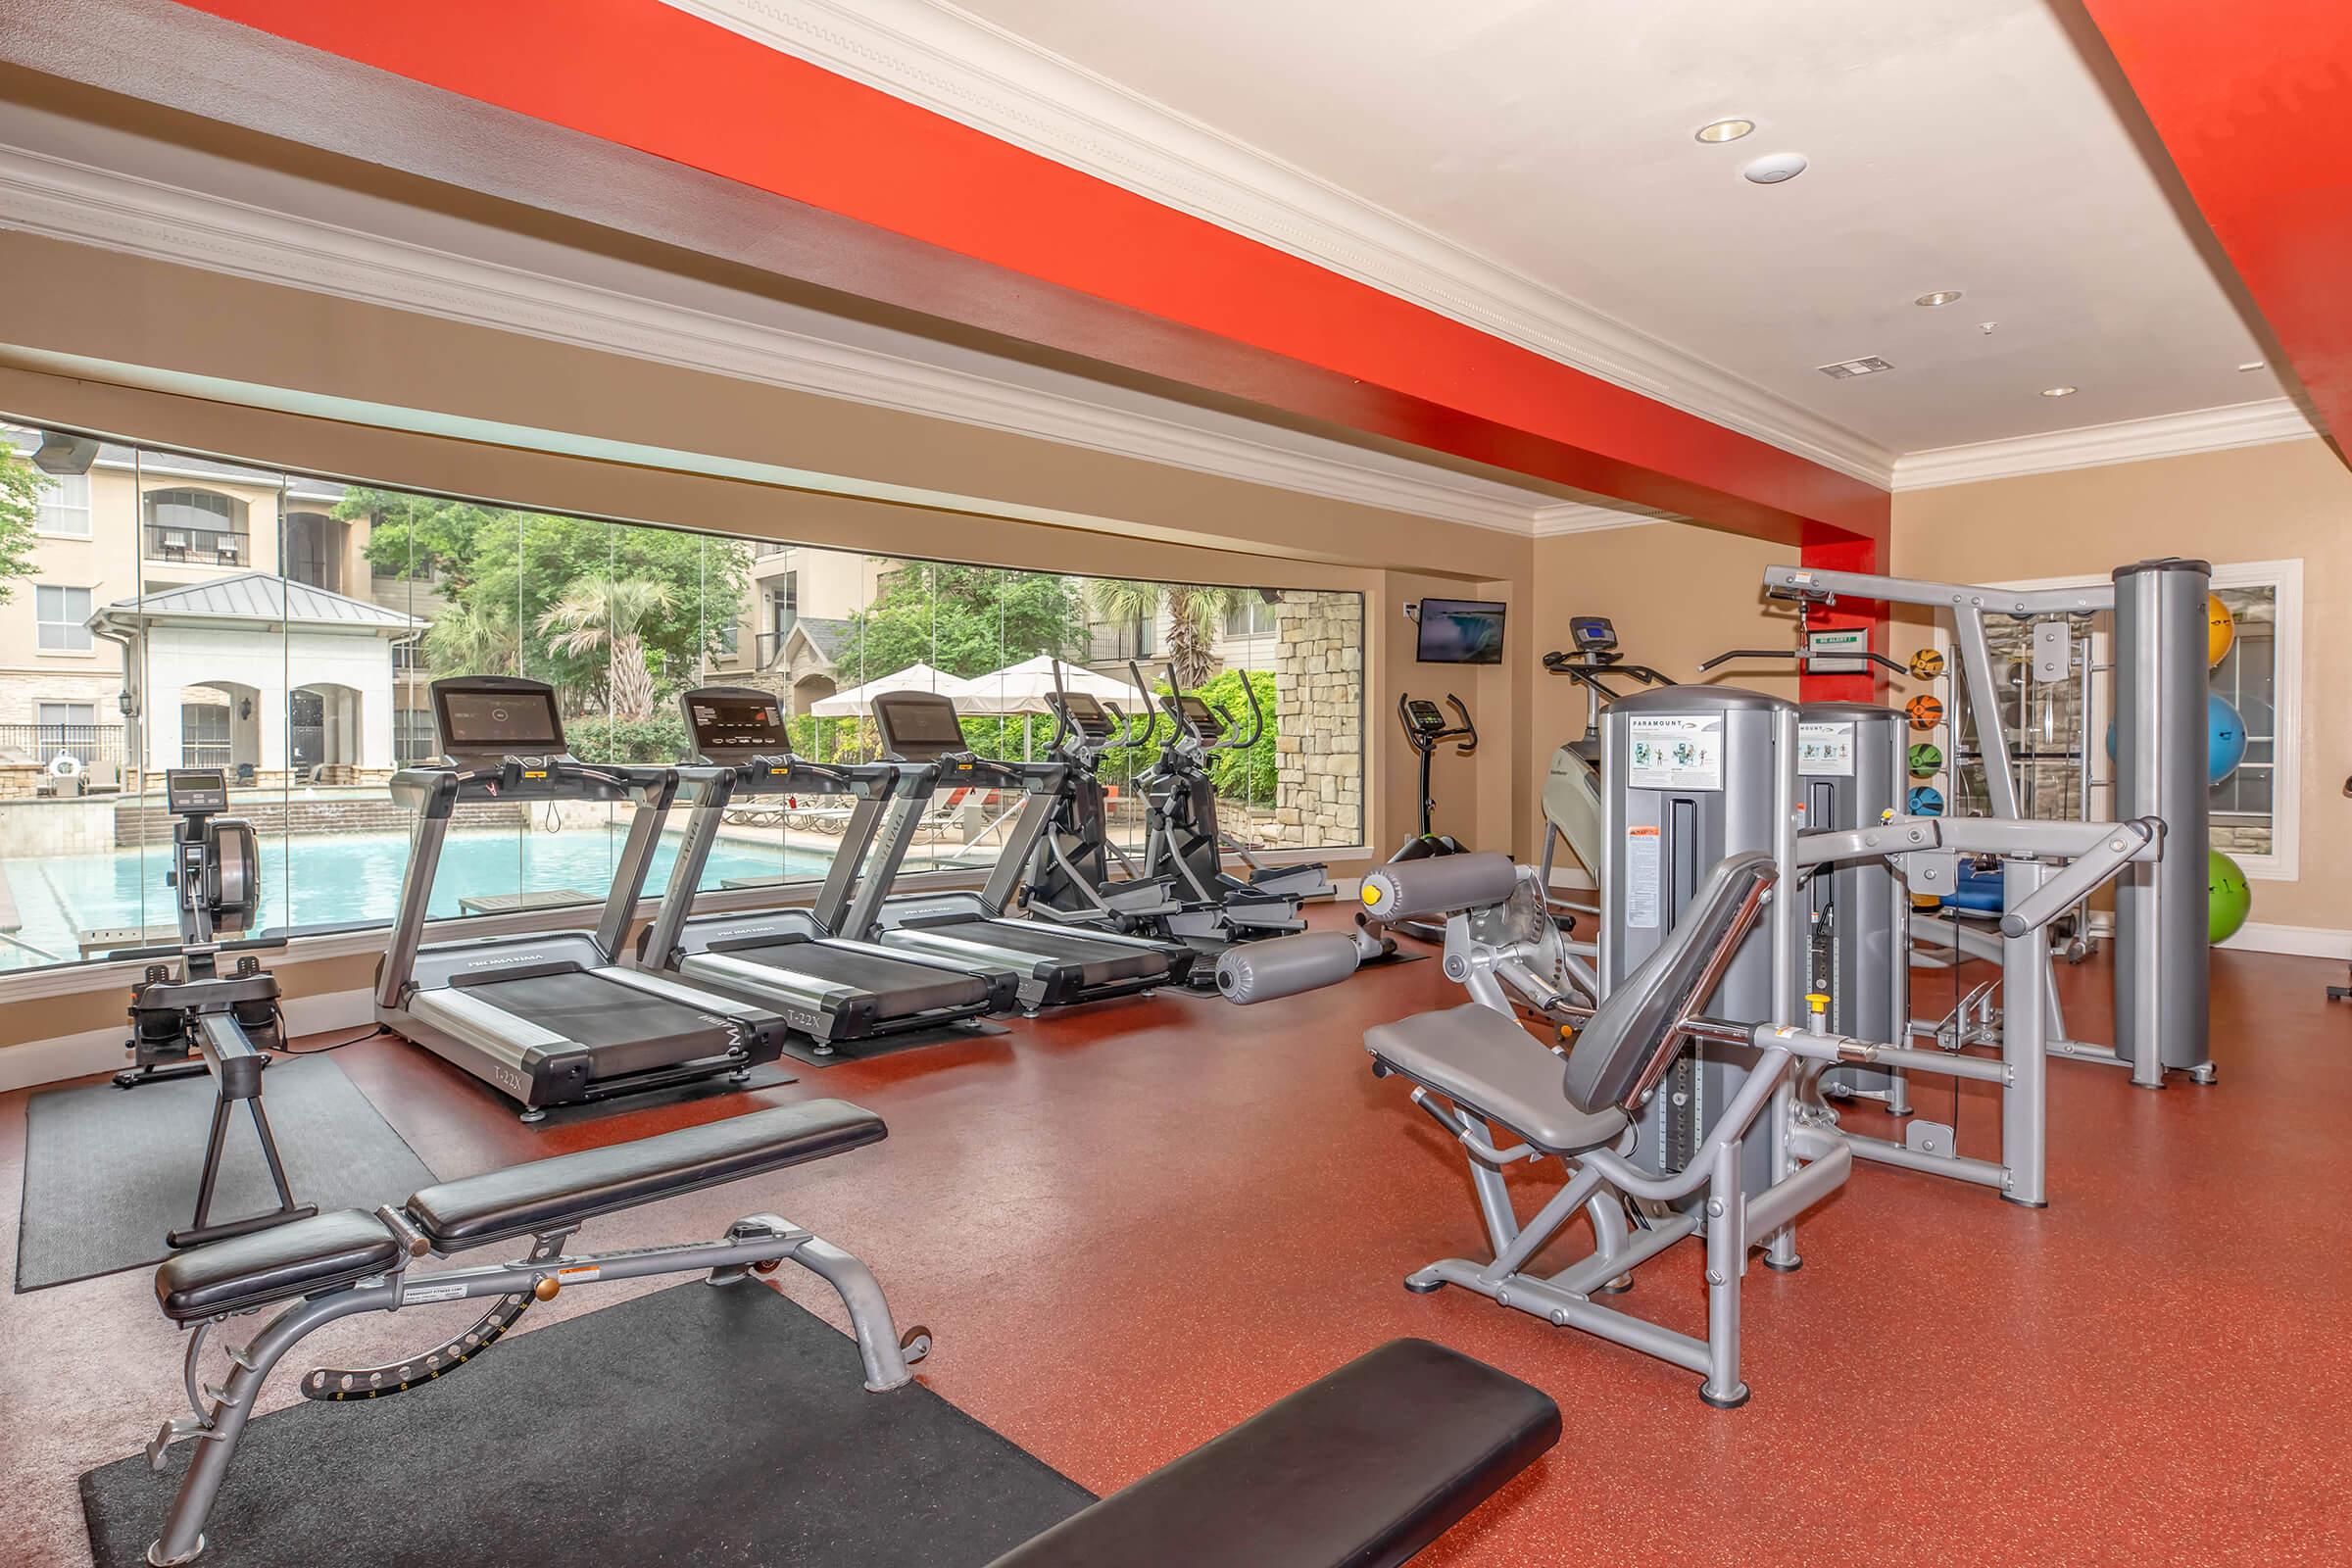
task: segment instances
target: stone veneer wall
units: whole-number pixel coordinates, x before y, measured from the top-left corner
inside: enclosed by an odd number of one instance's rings
[[[1359,844],[1365,841],[1363,780],[1363,600],[1354,593],[1285,591],[1278,605],[1275,659],[1278,725],[1275,817],[1269,836],[1275,845],[1314,847]]]

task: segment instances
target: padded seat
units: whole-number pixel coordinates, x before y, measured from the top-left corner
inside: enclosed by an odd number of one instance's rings
[[[398,1243],[381,1219],[364,1210],[331,1211],[178,1253],[159,1266],[154,1283],[161,1308],[172,1321],[185,1324],[351,1284],[392,1268],[399,1255]]]
[[[1419,1014],[1371,1028],[1365,1035],[1365,1049],[1390,1069],[1507,1127],[1532,1146],[1551,1153],[1573,1153],[1613,1143],[1628,1125],[1624,1113],[1612,1105],[1588,1113],[1567,1099],[1563,1059],[1510,1018],[1473,1003]]]
[[[421,1232],[444,1252],[577,1224],[597,1215],[782,1168],[880,1141],[888,1134],[881,1117],[850,1102],[828,1099],[769,1109],[628,1143],[546,1159],[425,1188],[410,1198],[405,1207]]]
[[[1420,1340],[1404,1338],[1371,1351],[997,1559],[991,1568],[1392,1568],[1408,1560],[1558,1441],[1562,1424],[1555,1401],[1533,1388],[1459,1352]]]

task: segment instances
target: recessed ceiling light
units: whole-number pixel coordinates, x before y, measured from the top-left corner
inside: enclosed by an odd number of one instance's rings
[[[2040,395],[2046,398],[2060,398],[2073,395],[2080,389],[2071,385],[2061,385],[2043,389]]]
[[[1881,357],[1871,356],[1816,367],[1823,373],[1837,379],[1843,379],[1883,372],[1892,369],[1891,364]]]
[[[2237,369],[2241,372],[2257,371],[2265,368],[2268,362],[2261,360],[2239,364]]]
[[[1808,166],[1807,161],[1800,153],[1781,153],[1767,156],[1754,161],[1742,170],[1743,177],[1752,182],[1762,184],[1775,184],[1791,179],[1805,171]]]
[[[1957,301],[1963,296],[1960,290],[1937,290],[1919,296],[1914,302],[1917,306],[1931,308],[1943,306]]]
[[[1696,140],[1702,143],[1717,144],[1735,141],[1752,133],[1756,126],[1752,120],[1741,118],[1729,118],[1711,122],[1699,128],[1694,134]]]

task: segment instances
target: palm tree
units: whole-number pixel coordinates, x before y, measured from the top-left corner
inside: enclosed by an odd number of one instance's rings
[[[518,671],[521,644],[514,612],[500,612],[505,607],[484,607],[458,603],[450,605],[432,619],[424,639],[428,667],[437,671],[474,673]]]
[[[674,595],[667,584],[639,577],[603,582],[590,579],[575,580],[538,619],[538,630],[550,637],[550,647],[559,654],[575,657],[600,652],[605,654],[607,709],[612,717],[628,722],[652,717],[657,697],[645,642],[646,627],[670,610]]]
[[[1166,658],[1175,667],[1178,680],[1188,688],[1199,688],[1216,673],[1213,647],[1217,624],[1241,602],[1241,589],[1114,579],[1095,579],[1088,587],[1089,606],[1102,618],[1123,624],[1157,620],[1164,611],[1168,620]]]

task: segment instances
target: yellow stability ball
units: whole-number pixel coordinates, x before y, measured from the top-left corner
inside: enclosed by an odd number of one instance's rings
[[[2234,619],[2230,611],[2217,596],[2209,595],[2207,604],[2209,667],[2218,665],[2229,653],[2233,644],[2235,635]]]

